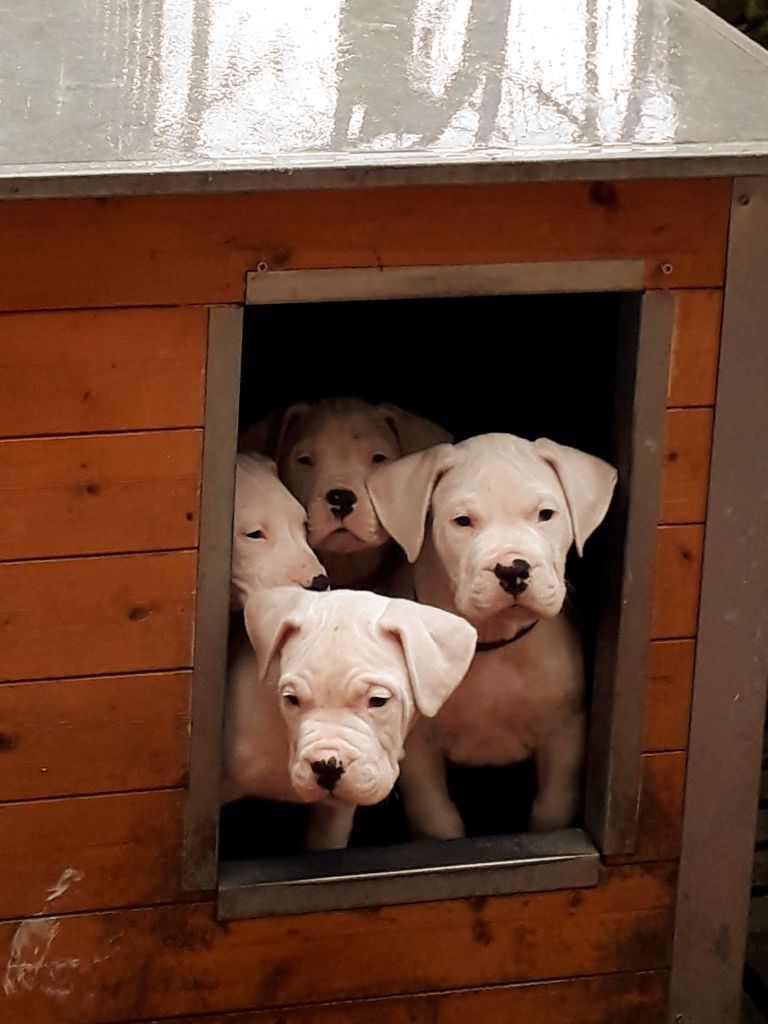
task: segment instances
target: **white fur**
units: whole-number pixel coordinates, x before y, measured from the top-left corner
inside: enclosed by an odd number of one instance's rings
[[[476,631],[463,620],[440,610],[364,592],[339,591],[315,594],[293,588],[280,588],[251,596],[244,611],[250,644],[242,643],[232,664],[225,730],[225,802],[245,795],[316,805],[306,844],[311,848],[346,846],[356,806],[376,803],[387,797],[397,778],[406,735],[417,714],[432,717],[463,678],[474,652]],[[334,758],[345,769],[331,793],[321,786],[311,764]],[[370,699],[387,701],[380,707],[369,707]]]
[[[567,552],[574,540],[579,551],[607,512],[617,472],[602,460],[545,439],[532,442],[506,434],[488,434],[454,445],[441,445],[381,468],[369,478],[369,492],[380,520],[415,564],[415,588],[419,600],[459,613],[478,628],[481,642],[512,638],[533,623],[535,628],[515,643],[476,654],[464,683],[448,700],[434,721],[418,723],[408,742],[401,786],[406,812],[416,834],[445,838],[463,835],[463,824],[446,791],[444,758],[468,765],[504,765],[535,756],[538,785],[528,828],[538,831],[568,826],[577,811],[584,744],[583,669],[579,638],[561,610],[565,594],[564,568]],[[515,560],[523,560],[530,568],[525,586],[515,595],[504,589],[494,569],[510,567]]]
[[[231,608],[242,609],[249,594],[267,588],[292,584],[307,588],[326,572],[306,540],[306,514],[304,509],[279,480],[274,462],[259,455],[238,455],[236,467],[231,584]],[[256,533],[262,536],[247,536]]]
[[[263,451],[276,457],[280,477],[307,510],[309,543],[322,559],[334,586],[386,588],[388,581],[381,576],[394,568],[387,563],[394,550],[390,539],[378,520],[366,490],[366,479],[375,466],[450,439],[450,435],[429,421],[388,404],[374,405],[356,398],[330,398],[314,404],[298,403],[288,408],[282,415],[268,417],[243,434],[240,447]],[[340,490],[352,493],[355,499],[351,511],[340,519],[328,495]]]

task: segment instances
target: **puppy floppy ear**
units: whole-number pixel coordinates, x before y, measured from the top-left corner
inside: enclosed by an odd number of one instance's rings
[[[282,415],[278,413],[271,413],[256,423],[251,425],[240,432],[238,442],[238,450],[243,453],[256,453],[270,457],[274,457],[279,432],[282,420]]]
[[[585,542],[603,520],[608,510],[618,475],[614,467],[600,459],[576,449],[562,445],[542,437],[534,442],[534,451],[552,467],[557,475],[568,505],[577,553],[581,556]]]
[[[274,459],[279,460],[287,451],[290,441],[290,433],[310,411],[312,407],[309,403],[300,402],[292,405],[285,410],[282,416],[275,444]]]
[[[440,426],[424,418],[406,411],[391,403],[381,403],[376,406],[376,410],[393,432],[399,443],[401,455],[407,455],[443,443],[453,443],[453,437]]]
[[[379,620],[380,629],[396,636],[402,646],[410,677],[416,707],[426,718],[434,716],[466,675],[475,652],[477,632],[467,621],[446,611],[402,599],[390,599]]]
[[[408,561],[413,563],[418,556],[423,543],[427,516],[434,488],[438,480],[455,462],[455,450],[451,444],[441,444],[423,451],[406,456],[392,463],[384,464],[369,474],[366,485],[376,513],[384,529],[405,551]]]
[[[245,453],[258,453],[276,460],[282,455],[288,439],[287,435],[312,408],[308,403],[299,402],[292,405],[282,412],[270,414],[240,432],[238,443],[238,451]]]
[[[278,655],[288,637],[302,627],[308,612],[308,593],[299,587],[280,587],[262,591],[248,596],[244,610],[244,620],[247,633],[257,658],[259,679],[263,680],[266,676],[272,660]]]

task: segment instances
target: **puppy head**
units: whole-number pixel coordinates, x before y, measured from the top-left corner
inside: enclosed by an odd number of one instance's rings
[[[304,588],[323,589],[328,586],[325,571],[306,541],[306,511],[278,479],[276,467],[271,460],[255,455],[239,455],[236,463],[231,586],[231,608],[242,609],[249,594],[262,589],[293,584]]]
[[[390,405],[375,405],[353,398],[332,398],[310,405],[303,402],[292,406],[279,418],[270,416],[244,435],[245,442],[271,445],[277,460],[281,478],[308,511],[309,543],[321,553],[345,553],[380,547],[389,540],[375,514],[365,487],[366,478],[375,466],[398,458],[403,454],[448,438],[444,431],[428,421]]]
[[[428,515],[431,521],[431,542],[447,576],[456,608],[471,621],[479,623],[501,614],[522,625],[538,618],[558,615],[565,597],[565,557],[573,541],[581,555],[584,543],[606,515],[616,480],[616,471],[600,459],[545,439],[532,442],[503,433],[474,437],[456,446],[444,445],[410,456],[376,472],[369,481],[369,492],[381,522],[414,562],[422,547]]]
[[[416,711],[433,716],[465,675],[474,653],[476,633],[469,624],[446,612],[402,600],[387,599],[367,592],[336,591],[320,594],[282,588],[252,596],[245,608],[246,629],[257,656],[260,678],[273,687],[289,737],[289,773],[296,796],[305,803],[333,799],[364,805],[380,802],[392,789],[398,774],[405,738]]]

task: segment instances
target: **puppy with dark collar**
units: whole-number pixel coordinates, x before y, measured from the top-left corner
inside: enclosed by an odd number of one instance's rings
[[[367,485],[380,521],[414,564],[416,599],[461,615],[479,630],[476,653],[466,679],[433,720],[419,722],[409,738],[400,789],[411,826],[416,835],[444,838],[463,836],[463,823],[446,790],[445,758],[462,765],[507,765],[535,757],[538,787],[529,822],[532,832],[569,826],[578,808],[585,733],[583,702],[584,673],[579,635],[563,611],[566,554],[573,543],[578,552],[606,515],[616,481],[616,470],[598,458],[545,439],[532,442],[508,434],[487,434],[453,445],[440,445],[378,469]]]

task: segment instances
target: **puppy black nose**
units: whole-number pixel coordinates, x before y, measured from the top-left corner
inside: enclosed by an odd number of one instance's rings
[[[318,575],[313,578],[308,586],[303,588],[312,591],[317,591],[321,592],[327,590],[329,587],[329,580],[327,576],[323,575]]]
[[[317,781],[319,786],[331,792],[343,774],[345,769],[340,761],[337,763],[336,758],[332,756],[326,760],[322,760],[311,762],[310,767],[317,777]]]
[[[357,496],[353,491],[346,489],[332,489],[327,492],[326,496],[326,500],[329,505],[334,516],[339,519],[343,519],[352,512],[354,506],[357,500]]]
[[[529,585],[531,564],[522,559],[514,559],[510,566],[496,565],[493,571],[499,580],[500,586],[513,597],[519,594]]]

